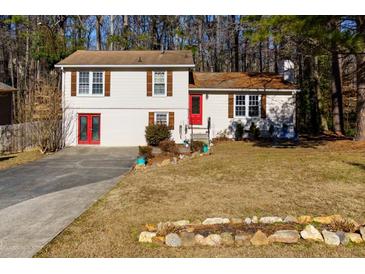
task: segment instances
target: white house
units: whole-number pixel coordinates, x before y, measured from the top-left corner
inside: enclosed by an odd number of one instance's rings
[[[190,139],[192,126],[195,133],[206,133],[208,117],[211,125],[209,133],[211,138],[223,133],[232,135],[232,122],[240,120],[247,125],[254,121],[265,132],[271,124],[293,124],[295,120],[295,94],[297,90],[295,86],[286,82],[278,75],[251,75],[244,73],[204,73],[192,72],[194,65],[191,51],[83,51],[79,50],[55,65],[62,70],[62,89],[65,127],[68,131],[66,144],[71,146],[79,145],[126,146],[145,145],[145,127],[152,123],[163,123],[169,125],[174,140],[178,143]]]

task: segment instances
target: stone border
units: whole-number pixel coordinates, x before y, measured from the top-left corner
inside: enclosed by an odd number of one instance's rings
[[[293,217],[295,216],[286,216],[283,220],[281,217],[271,216],[258,218],[257,216],[243,218],[233,218],[231,219],[218,217],[205,219],[202,223],[198,220],[191,222],[188,220],[183,220],[172,222],[161,222],[157,225],[153,224],[145,224],[146,231],[142,231],[139,236],[139,242],[144,243],[153,243],[165,245],[171,247],[212,246],[245,246],[249,245],[258,246],[263,246],[275,243],[282,243],[289,244],[298,243],[301,238],[306,241],[323,242],[330,246],[348,245],[350,242],[357,244],[365,242],[365,224],[360,225],[352,219],[348,218],[344,218],[339,215],[317,217],[305,216]],[[275,232],[268,235],[263,232],[267,228]],[[291,229],[274,229],[281,226],[287,226]],[[321,233],[315,226],[323,228]],[[241,232],[242,228],[247,232]],[[337,227],[343,229],[333,229]],[[233,230],[238,227],[237,231]]]

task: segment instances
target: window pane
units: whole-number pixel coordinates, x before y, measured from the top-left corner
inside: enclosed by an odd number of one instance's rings
[[[163,72],[154,72],[154,95],[165,95],[165,73]]]
[[[235,115],[238,116],[246,116],[246,110],[245,99],[245,95],[236,95]]]
[[[93,72],[93,81],[92,90],[92,94],[103,94],[103,73],[101,72]]]
[[[196,96],[193,96],[192,99],[192,114],[200,114],[200,97]]]
[[[87,117],[85,116],[81,116],[80,119],[80,140],[82,141],[86,141],[87,139]]]
[[[79,94],[88,94],[89,92],[89,72],[79,72]]]
[[[252,117],[258,117],[259,115],[259,97],[256,95],[250,95],[249,98],[249,116]]]
[[[158,124],[168,125],[167,124],[167,113],[156,113],[156,118],[155,116],[156,120],[155,123]]]
[[[94,141],[98,141],[100,138],[99,134],[100,130],[100,117],[98,116],[93,116],[92,119],[92,140]]]

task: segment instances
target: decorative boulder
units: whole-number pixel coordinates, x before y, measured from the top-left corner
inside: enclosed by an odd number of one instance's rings
[[[281,243],[296,243],[298,242],[300,237],[299,233],[295,230],[281,230],[277,231],[268,237],[269,242],[274,243],[274,242]]]
[[[140,233],[139,238],[139,242],[148,243],[152,243],[152,238],[156,236],[156,234],[157,233],[153,232],[144,231]]]
[[[253,216],[252,219],[252,223],[257,224],[258,222],[258,217],[257,216]]]
[[[308,224],[312,222],[312,217],[307,215],[303,215],[305,216],[299,216],[297,219],[299,224]]]
[[[336,221],[341,221],[342,219],[343,218],[339,215],[332,215],[328,216],[322,216],[313,218],[313,222],[315,222],[323,224],[330,224]]]
[[[180,221],[176,221],[172,223],[173,225],[177,227],[189,225],[190,223],[190,221],[188,220],[178,220]]]
[[[322,234],[324,238],[324,242],[328,245],[334,246],[338,246],[340,243],[340,239],[338,235],[336,233],[325,230],[324,231],[323,229]]]
[[[173,223],[169,222],[165,222],[165,223],[160,222],[157,226],[157,235],[162,236],[164,236],[168,234],[169,232],[173,231],[175,227]]]
[[[362,243],[363,241],[363,240],[360,234],[356,233],[346,233],[346,234],[348,237],[350,241],[350,242],[357,243]]]
[[[247,217],[246,219],[245,217],[244,223],[249,225],[249,223],[250,225],[252,221],[251,218]]]
[[[230,222],[228,218],[208,218],[204,220],[202,224],[205,225],[222,224],[226,224]]]
[[[348,244],[350,240],[348,236],[347,236],[345,232],[341,231],[337,231],[336,234],[339,238],[340,239],[340,243],[343,245],[347,245]]]
[[[243,222],[242,218],[232,218],[231,221],[232,224],[242,224]]]
[[[180,247],[182,243],[181,239],[178,234],[174,233],[168,233],[170,234],[166,235],[165,240],[166,245],[172,247]]]
[[[323,241],[323,238],[321,234],[314,226],[309,224],[309,225],[306,226],[304,230],[300,233],[302,238],[306,240],[319,241]]]
[[[239,246],[250,245],[250,241],[253,235],[251,234],[238,234],[240,235],[235,235],[235,238],[234,238],[236,246]]]
[[[251,244],[255,246],[269,245],[269,241],[265,233],[264,233],[260,230],[258,230],[253,236],[250,240]]]
[[[203,245],[205,244],[205,237],[199,234],[195,235],[194,239],[196,244]]]
[[[285,217],[284,222],[287,223],[298,223],[298,219],[296,217],[289,215]]]
[[[147,231],[151,232],[155,232],[157,230],[157,226],[154,224],[146,224],[145,227],[147,230]]]
[[[360,234],[361,234],[364,241],[365,241],[365,226],[361,226],[363,227],[360,227]]]
[[[203,245],[210,246],[217,246],[221,245],[222,241],[221,236],[217,234],[211,234],[201,240],[201,244]]]
[[[268,217],[264,217],[260,218],[259,222],[265,224],[271,224],[276,223],[283,222],[282,218],[274,216],[270,216]]]
[[[180,235],[181,240],[182,244],[182,246],[187,247],[194,246],[195,244],[195,237],[194,233],[188,232],[181,232]]]
[[[222,245],[227,246],[233,246],[234,244],[234,239],[231,233],[225,232],[220,234],[221,238]]]

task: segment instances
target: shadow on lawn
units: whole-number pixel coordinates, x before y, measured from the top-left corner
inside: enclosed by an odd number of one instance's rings
[[[326,143],[346,140],[352,140],[352,138],[342,136],[330,135],[323,135],[313,136],[305,135],[301,135],[299,139],[299,141],[284,141],[267,139],[253,140],[251,141],[254,142],[254,146],[272,148],[294,148],[298,147],[303,148],[313,148],[315,149],[321,146],[328,144]]]
[[[1,157],[0,155],[0,161],[3,161],[11,159],[17,157],[15,156],[7,156]]]
[[[353,166],[357,167],[365,171],[365,164],[354,162],[344,162],[346,163]]]

